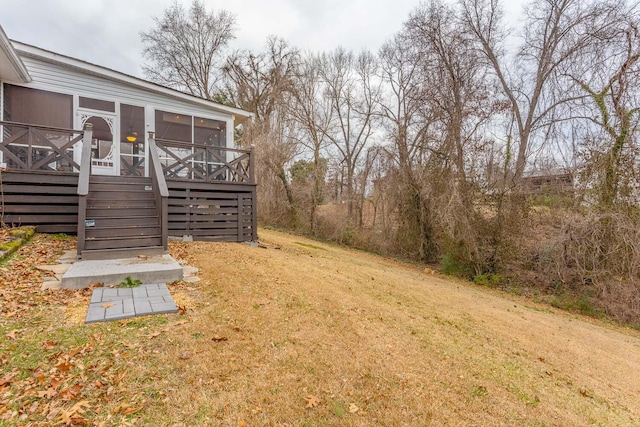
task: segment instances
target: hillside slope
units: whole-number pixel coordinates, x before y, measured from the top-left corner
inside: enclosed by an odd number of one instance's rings
[[[248,425],[440,425],[623,426],[640,425],[640,333],[617,328],[435,275],[380,257],[320,243],[274,231],[260,230],[260,239],[266,249],[234,244],[178,244],[172,249],[200,267],[203,281],[195,290],[206,303],[191,313],[194,325],[225,341],[194,348],[197,356],[186,363],[181,378],[199,378],[205,385],[200,398],[175,396],[171,404],[195,412],[206,406],[225,425],[244,422]],[[173,344],[177,354],[188,344],[190,337],[176,333]],[[166,386],[179,388],[178,382]]]
[[[39,291],[44,274],[34,266],[55,262],[56,257],[76,243],[72,237],[38,235],[0,267],[0,427],[54,425],[225,426],[640,426],[640,333],[558,311],[486,289],[442,277],[394,261],[269,230],[260,230],[261,247],[230,243],[171,243],[170,252],[200,269],[200,282],[169,285],[182,314],[148,316],[84,325],[91,291]]]

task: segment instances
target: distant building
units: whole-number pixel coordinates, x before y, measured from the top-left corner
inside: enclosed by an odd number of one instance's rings
[[[568,171],[564,169],[539,169],[531,171],[525,173],[522,179],[522,186],[525,192],[539,194],[560,194],[573,193],[574,189],[574,184],[573,175]]]

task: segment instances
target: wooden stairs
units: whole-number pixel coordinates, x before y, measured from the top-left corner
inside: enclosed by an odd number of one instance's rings
[[[147,177],[128,177],[91,175],[89,179],[89,191],[86,202],[85,239],[84,248],[79,255],[84,260],[109,259],[135,257],[141,255],[160,255],[164,253],[159,212],[151,179]]]

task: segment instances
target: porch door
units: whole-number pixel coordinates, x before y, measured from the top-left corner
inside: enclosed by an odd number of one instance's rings
[[[118,175],[119,144],[116,139],[116,114],[110,114],[85,111],[80,113],[81,129],[88,123],[93,124],[92,147],[91,154],[92,170],[92,174],[99,175]]]

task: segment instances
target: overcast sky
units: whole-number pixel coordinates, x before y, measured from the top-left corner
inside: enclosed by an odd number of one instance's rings
[[[139,33],[148,30],[153,24],[152,17],[160,15],[174,0],[0,0],[0,23],[9,38],[137,76],[141,77],[142,48]],[[208,9],[225,9],[235,14],[237,21],[237,37],[230,46],[235,49],[262,50],[268,35],[278,35],[300,49],[317,51],[330,50],[340,45],[348,49],[358,50],[365,48],[376,51],[385,40],[398,31],[411,12],[420,2],[415,0],[236,0],[224,2],[216,0],[203,0]],[[517,13],[523,0],[505,0],[506,9],[512,16]],[[188,8],[192,0],[178,0]]]

